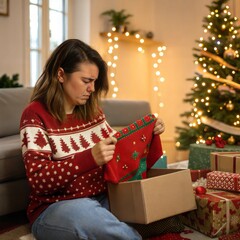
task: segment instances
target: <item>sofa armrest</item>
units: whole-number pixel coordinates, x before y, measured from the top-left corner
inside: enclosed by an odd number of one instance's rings
[[[32,91],[32,88],[28,88],[21,87],[17,88],[1,88],[0,91],[0,110],[1,114],[0,123],[0,137],[3,137],[18,134],[19,132],[19,127],[21,115],[23,110],[27,105],[29,102]]]

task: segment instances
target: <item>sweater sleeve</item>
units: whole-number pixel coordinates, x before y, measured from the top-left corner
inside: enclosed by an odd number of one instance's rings
[[[53,156],[54,148],[51,144],[47,131],[41,118],[37,112],[33,112],[28,109],[23,112],[20,124],[20,132],[23,156],[27,178],[32,189],[39,195],[52,194],[61,191],[69,185],[74,180],[90,170],[98,168],[97,164],[95,162],[91,153],[91,148],[77,153],[66,156],[62,159],[55,159]]]

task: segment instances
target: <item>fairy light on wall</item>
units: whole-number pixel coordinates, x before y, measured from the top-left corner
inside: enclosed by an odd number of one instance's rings
[[[160,65],[162,62],[162,58],[164,55],[164,51],[166,50],[166,46],[160,46],[151,54],[152,60],[152,66],[154,74],[153,81],[153,90],[155,93],[156,99],[157,97],[156,101],[158,104],[157,108],[157,112],[158,112],[158,108],[163,108],[164,106],[163,100],[162,102],[161,100],[161,95],[160,91],[161,87],[160,85],[165,82],[165,78],[161,75],[160,66]],[[158,113],[155,113],[156,116],[158,116]]]
[[[118,54],[119,48],[118,41],[119,41],[118,37],[116,37],[114,33],[117,29],[112,28],[112,32],[108,32],[107,34],[108,48],[108,52],[109,58],[108,62],[110,83],[112,87],[112,98],[116,98],[119,91],[119,88],[118,88],[116,79],[117,69]],[[159,108],[165,107],[164,106],[164,102],[160,101],[161,97],[160,89],[160,84],[161,84],[165,82],[165,78],[161,75],[160,66],[162,62],[162,58],[164,55],[164,51],[166,50],[166,46],[157,46],[155,50],[151,54],[152,61],[153,81],[153,89],[152,89],[157,98],[157,104]],[[138,33],[134,35],[134,36],[139,44],[137,48],[137,52],[144,54],[145,52],[145,46],[146,48],[145,39]],[[128,32],[124,32],[125,37],[134,37]]]
[[[117,51],[119,47],[118,42],[118,37],[114,36],[113,36],[111,32],[107,33],[107,34],[109,46],[108,47],[108,51],[109,59],[107,63],[109,68],[109,77],[110,83],[112,87],[112,98],[117,98],[118,88],[116,81],[116,73],[117,67],[118,55]]]

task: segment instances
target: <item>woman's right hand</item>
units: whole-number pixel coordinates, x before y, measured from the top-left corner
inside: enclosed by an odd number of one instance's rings
[[[94,159],[98,166],[101,166],[105,164],[110,161],[113,157],[113,156],[115,149],[115,144],[117,143],[117,139],[113,137],[109,137],[97,143],[91,150],[92,155]]]

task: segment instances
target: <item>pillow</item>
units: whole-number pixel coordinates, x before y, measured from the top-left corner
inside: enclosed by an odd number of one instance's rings
[[[129,225],[136,229],[143,238],[147,238],[162,235],[160,234],[171,233],[179,233],[183,231],[185,227],[181,221],[179,216],[177,215],[175,216],[170,217],[163,219],[148,224],[128,223],[128,225]]]

